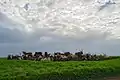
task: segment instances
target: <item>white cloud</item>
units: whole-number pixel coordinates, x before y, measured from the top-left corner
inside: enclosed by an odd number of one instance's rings
[[[73,51],[74,49],[78,47],[82,47],[88,50],[93,51],[95,47],[96,51],[102,51],[102,50],[106,52],[111,47],[116,45],[118,48],[119,44],[117,44],[117,42],[119,43],[120,34],[119,30],[120,30],[119,24],[120,25],[120,14],[119,3],[118,5],[119,1],[115,0],[116,4],[108,5],[101,9],[101,5],[94,2],[94,0],[88,0],[90,1],[82,0],[28,0],[22,0],[18,1],[14,0],[0,0],[0,29],[4,29],[5,30],[0,30],[0,37],[2,37],[0,40],[2,45],[6,43],[7,43],[12,46],[14,46],[11,44],[18,44],[15,46],[19,46],[18,42],[21,43],[21,47],[19,47],[19,48],[23,47],[27,49],[26,47],[30,47],[29,51],[32,47],[32,50],[38,50],[37,46],[38,47],[41,47],[41,50],[48,50],[46,49],[57,50],[64,49]],[[29,4],[27,6],[28,9],[25,9],[25,4]],[[120,51],[115,51],[118,49],[114,47],[114,51],[118,52]],[[53,48],[50,48],[52,44]],[[108,47],[109,48],[105,48],[104,46]],[[117,41],[116,43],[116,39],[118,39]],[[109,40],[110,42],[107,41]]]

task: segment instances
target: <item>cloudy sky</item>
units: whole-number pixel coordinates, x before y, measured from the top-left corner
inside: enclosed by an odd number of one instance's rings
[[[120,55],[120,7],[120,3],[118,0],[114,0],[115,4],[105,4],[105,1],[101,0],[98,4],[96,0],[0,0],[0,56],[6,56],[11,53],[15,54],[20,52],[23,51],[33,51],[31,52],[40,51],[47,51],[51,52],[60,51],[70,51],[75,52],[77,48],[78,49],[83,49],[87,52],[95,53],[100,53],[102,52],[107,54],[108,55]]]

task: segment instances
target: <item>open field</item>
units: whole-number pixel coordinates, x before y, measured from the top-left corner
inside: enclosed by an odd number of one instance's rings
[[[67,61],[61,62],[43,61],[27,61],[21,60],[23,61],[17,60],[12,60],[0,59],[0,80],[95,80],[93,79],[97,80],[97,79],[102,77],[118,75],[120,74],[120,58],[118,58],[116,59],[109,60],[103,61]],[[101,80],[103,80],[102,78]]]

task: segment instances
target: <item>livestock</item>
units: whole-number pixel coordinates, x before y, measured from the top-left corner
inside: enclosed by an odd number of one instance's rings
[[[75,54],[68,52],[54,52],[52,56],[50,53],[46,52],[45,51],[43,55],[43,52],[35,52],[34,56],[32,53],[33,52],[28,52],[22,51],[23,55],[21,56],[17,55],[13,56],[14,55],[8,55],[7,59],[9,60],[13,59],[22,60],[20,59],[27,60],[32,60],[41,61],[45,60],[56,61],[92,61],[105,60],[110,58],[104,54],[97,55],[95,54],[86,53],[86,54],[82,52],[84,51],[75,52]]]
[[[34,56],[43,56],[42,53],[43,52],[35,52]]]
[[[44,57],[49,57],[48,52],[45,52],[44,55]]]
[[[7,57],[8,60],[12,60],[12,55],[9,54]]]
[[[32,53],[33,52],[28,52],[22,51],[23,55],[23,59],[26,60],[31,60],[33,56]]]
[[[22,58],[21,56],[17,55],[8,55],[7,59],[10,60],[14,59],[19,60],[23,59]]]

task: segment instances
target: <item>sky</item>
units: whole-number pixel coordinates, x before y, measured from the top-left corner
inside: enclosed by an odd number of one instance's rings
[[[17,54],[23,51],[33,52],[37,51],[41,51],[43,52],[47,51],[49,52],[64,51],[68,51],[75,52],[83,48],[85,52],[97,53],[104,53],[108,55],[120,55],[120,24],[120,1],[118,0],[112,0],[111,4],[107,4],[105,3],[109,0],[102,0],[98,2],[94,0],[0,0],[0,55],[1,57],[6,56],[9,54]],[[117,4],[112,4],[114,2]]]

